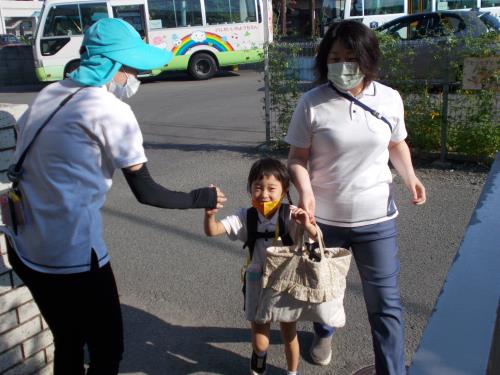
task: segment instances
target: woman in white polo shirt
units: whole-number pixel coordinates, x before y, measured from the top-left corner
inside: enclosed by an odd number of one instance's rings
[[[296,108],[285,141],[291,145],[288,162],[292,177],[300,197],[299,205],[306,210],[322,229],[327,246],[351,247],[362,281],[363,291],[371,327],[376,365],[368,372],[383,375],[401,375],[405,373],[402,310],[398,283],[399,267],[396,238],[397,232],[395,221],[398,212],[394,201],[389,160],[403,179],[410,193],[412,202],[418,206],[426,201],[425,188],[415,175],[406,139],[403,102],[398,92],[375,81],[379,57],[378,42],[374,33],[360,22],[344,21],[330,27],[320,45],[316,60],[318,79],[323,84],[308,92],[301,98]],[[315,337],[310,351],[312,359],[318,364],[327,365],[331,359],[331,341],[334,328],[314,323]]]
[[[55,350],[54,375],[85,375],[83,348],[88,346],[90,361],[87,375],[113,375],[118,373],[123,347],[122,321],[118,294],[103,235],[101,212],[115,169],[121,169],[136,198],[142,203],[164,208],[220,208],[225,198],[217,188],[201,188],[188,193],[171,191],[155,183],[148,173],[142,135],[136,118],[130,107],[121,99],[132,96],[139,88],[138,71],[149,70],[165,65],[171,59],[171,53],[144,43],[138,33],[126,21],[106,18],[98,21],[85,32],[81,53],[81,66],[66,79],[48,86],[41,91],[19,123],[16,160],[24,160],[18,184],[23,200],[26,223],[17,227],[17,233],[11,233],[12,246],[9,250],[9,258],[13,267],[31,291],[54,336]]]

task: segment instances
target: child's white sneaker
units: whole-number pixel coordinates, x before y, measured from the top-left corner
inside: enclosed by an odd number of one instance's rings
[[[263,356],[259,356],[254,352],[252,352],[251,362],[250,367],[250,375],[265,375],[266,373],[266,365],[267,353]]]

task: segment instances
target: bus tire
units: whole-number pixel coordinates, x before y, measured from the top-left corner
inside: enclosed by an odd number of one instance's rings
[[[189,61],[188,70],[189,74],[196,80],[204,80],[212,78],[217,71],[217,64],[214,58],[210,54],[204,53],[198,53],[193,56]]]
[[[65,66],[64,73],[63,77],[66,78],[68,74],[77,69],[80,65],[80,60],[74,60],[70,62]]]

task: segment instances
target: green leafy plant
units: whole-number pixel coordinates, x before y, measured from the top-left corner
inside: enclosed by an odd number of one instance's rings
[[[271,137],[276,146],[281,146],[283,143],[283,139],[288,129],[288,125],[301,92],[299,88],[299,77],[296,64],[300,49],[298,45],[291,43],[279,43],[274,43],[269,46],[269,64],[270,86],[270,98],[273,126]]]

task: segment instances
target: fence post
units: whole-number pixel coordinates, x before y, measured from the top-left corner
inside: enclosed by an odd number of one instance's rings
[[[270,116],[271,108],[270,88],[269,65],[269,43],[265,43],[264,46],[264,93],[265,119],[266,139],[266,143],[271,142],[271,114]]]
[[[449,87],[449,83],[445,82],[443,86],[443,92],[442,115],[441,135],[440,148],[440,161],[443,162],[445,161],[447,154],[447,141],[448,119],[448,109]]]

